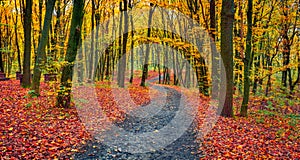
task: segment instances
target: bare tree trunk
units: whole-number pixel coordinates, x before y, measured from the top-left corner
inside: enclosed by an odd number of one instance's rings
[[[21,60],[21,53],[19,45],[18,32],[17,27],[14,27],[15,37],[15,41],[17,49],[18,55],[17,53],[18,65],[18,71],[20,72],[22,71]],[[18,13],[19,15],[18,11],[17,2],[16,4],[17,0],[15,0],[15,9],[17,13],[16,15],[16,19],[14,24],[16,25],[14,26],[17,26],[18,20]],[[1,32],[0,34],[1,36]],[[0,47],[1,49],[1,45]]]
[[[94,42],[95,36],[94,32],[96,31],[94,31],[95,25],[95,0],[92,0],[92,6],[91,23],[91,31],[92,29],[91,36],[91,47],[89,57],[89,69],[88,69],[89,71],[88,76],[89,80],[94,80],[94,76],[95,76],[93,71],[97,69],[93,67],[95,66],[94,63]]]
[[[2,51],[0,51],[0,72],[4,72],[4,69],[2,55]],[[2,33],[1,34],[2,31],[0,27],[0,48],[2,48],[2,35],[1,37]]]
[[[252,0],[248,0],[247,20],[247,30],[246,45],[246,49],[244,63],[244,93],[243,100],[240,113],[242,117],[243,116],[246,117],[247,115],[248,106],[250,90],[250,72],[252,47],[252,14],[253,2]]]
[[[220,84],[220,78],[219,80],[220,74],[219,72],[220,68],[220,56],[217,50],[215,42],[216,42],[216,15],[215,0],[210,0],[210,34],[212,38],[211,48],[212,54],[212,98],[214,99],[218,99],[219,97],[219,93],[220,87],[219,82]]]
[[[140,85],[145,87],[146,86],[145,82],[148,75],[148,65],[150,50],[150,45],[148,44],[146,44],[146,49],[145,58],[142,77],[141,83]],[[152,36],[151,35],[151,31],[152,17],[156,7],[154,6],[153,8],[152,3],[151,5],[150,3],[151,7],[149,11],[148,27],[147,36],[148,37]]]
[[[49,36],[49,31],[52,18],[52,14],[54,9],[55,3],[56,0],[48,0],[47,3],[46,13],[45,16],[44,20],[44,24],[41,37],[39,43],[36,59],[34,67],[34,72],[32,85],[31,87],[33,91],[34,89],[35,94],[38,95],[40,94],[40,83],[41,75],[43,68],[44,64],[45,66],[46,57],[45,46],[46,48],[48,38]]]
[[[221,22],[221,56],[224,64],[225,70],[226,73],[220,73],[223,74],[227,74],[220,77],[222,77],[222,82],[226,82],[226,95],[224,105],[222,109],[221,116],[228,117],[232,117],[233,115],[233,62],[233,33],[234,11],[234,1],[232,0],[222,0]],[[225,79],[224,78],[226,77],[226,81],[224,81]],[[219,104],[222,105],[222,102]]]
[[[59,107],[69,108],[71,101],[71,90],[72,84],[73,68],[74,64],[73,63],[75,60],[80,42],[81,34],[81,30],[84,12],[83,10],[84,8],[84,0],[76,0],[75,2],[74,0],[74,5],[72,13],[72,18],[70,30],[67,52],[65,59],[68,63],[63,68],[61,80],[61,89],[58,94],[57,99],[57,103],[55,104]]]
[[[123,10],[124,12],[124,29],[122,49],[122,58],[118,61],[120,61],[119,65],[120,79],[119,87],[124,88],[125,86],[125,80],[126,64],[126,55],[127,49],[128,33],[128,18],[129,20],[128,11],[128,1],[126,0],[124,0],[124,6]]]
[[[131,58],[130,56],[131,60],[131,68],[130,83],[134,82],[133,81],[134,71],[134,26],[132,13],[131,12],[130,16],[131,30],[132,28],[131,35],[131,39],[132,37],[131,42]],[[129,3],[131,10],[133,6],[132,5],[132,0],[130,0]]]
[[[25,41],[24,48],[24,54],[23,69],[22,87],[26,88],[30,87],[31,81],[30,83],[31,77],[30,69],[31,63],[31,32],[32,26],[31,28],[32,16],[32,0],[26,0],[25,14],[24,21],[24,37]]]

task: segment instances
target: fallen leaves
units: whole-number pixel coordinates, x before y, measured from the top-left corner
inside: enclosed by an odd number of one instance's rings
[[[211,132],[203,138],[203,145],[200,149],[205,150],[206,155],[205,159],[218,158],[248,159],[255,159],[259,158],[268,159],[284,158],[289,159],[296,159],[300,157],[300,150],[299,131],[295,131],[293,132],[287,129],[291,127],[288,124],[288,120],[280,116],[272,117],[265,116],[265,123],[257,123],[255,119],[261,116],[252,111],[252,114],[247,118],[238,117],[232,118],[228,118],[220,117],[217,123]],[[278,130],[282,130],[286,133],[278,135]],[[287,138],[292,135],[298,138],[292,139]]]
[[[66,149],[79,147],[80,142],[90,138],[89,134],[84,131],[84,128],[81,124],[78,118],[77,113],[75,108],[65,109],[55,108],[53,101],[55,97],[47,95],[47,91],[51,89],[42,83],[43,92],[41,93],[41,97],[35,98],[27,97],[28,89],[20,88],[19,81],[13,80],[9,81],[1,82],[0,109],[0,155],[1,159],[55,159],[55,157],[69,157],[72,151]],[[30,107],[27,106],[31,103]]]
[[[84,145],[91,137],[84,125],[78,115],[79,106],[75,108],[64,109],[55,107],[55,92],[48,86],[44,84],[41,85],[42,90],[40,98],[27,97],[28,90],[24,89],[19,86],[19,81],[11,80],[1,82],[0,109],[0,157],[3,159],[53,159],[68,158],[75,153],[81,151],[80,146]],[[202,143],[199,149],[204,150],[206,159],[252,159],[256,158],[271,159],[281,158],[292,159],[300,158],[299,120],[293,120],[298,116],[292,115],[285,117],[277,115],[270,111],[263,111],[260,105],[267,103],[257,98],[252,99],[252,106],[248,118],[239,117],[231,118],[226,118],[220,117],[214,126],[206,126],[214,129],[201,139]],[[98,110],[102,110],[110,120],[117,121],[123,120],[126,109],[120,108],[114,98],[113,89],[117,92],[128,93],[135,105],[136,106],[149,103],[151,97],[159,97],[161,93],[143,87],[139,87],[139,79],[134,79],[133,84],[124,89],[112,88],[110,82],[100,82],[96,84],[97,99],[101,105],[96,108],[92,108],[92,112],[87,112],[86,114],[94,113]],[[198,104],[199,108],[198,122],[203,125],[203,119],[210,114],[207,110],[208,105],[205,103],[210,100],[206,97],[201,97],[202,102]],[[85,98],[79,100],[80,103],[85,104],[93,100],[88,93]],[[104,130],[106,126],[98,126],[101,128],[90,128],[96,131]],[[96,123],[100,121],[99,119],[88,119]],[[150,77],[154,77],[156,72],[150,72]],[[181,92],[179,87],[170,87]],[[199,130],[201,130],[202,125],[199,125]],[[136,109],[133,107],[127,106],[131,109]],[[192,98],[187,101],[193,101]]]
[[[75,153],[80,151],[80,146],[86,144],[86,141],[91,139],[91,135],[86,129],[78,115],[78,108],[73,107],[68,109],[59,108],[55,107],[55,99],[54,88],[49,87],[47,84],[41,84],[41,97],[31,97],[27,95],[29,90],[20,87],[19,81],[13,80],[1,82],[0,88],[2,93],[0,97],[0,157],[4,159],[46,159],[69,158]],[[113,100],[112,88],[99,87],[101,88],[97,88],[97,98],[102,104],[101,108],[95,108],[105,111],[108,117],[115,120],[121,120],[125,112],[125,111],[119,108]],[[130,94],[130,96],[136,105],[149,103],[150,99],[149,94],[149,88],[145,88],[137,86],[129,86],[128,89],[121,89],[117,91],[124,92],[127,90]],[[90,97],[86,95],[86,99],[82,99],[82,103],[88,103]],[[99,82],[99,85],[104,86],[104,82]],[[102,131],[106,126],[101,126]],[[136,79],[134,83],[138,82]]]

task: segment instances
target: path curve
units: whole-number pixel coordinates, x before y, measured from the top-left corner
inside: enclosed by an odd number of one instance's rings
[[[77,153],[72,157],[75,159],[108,159],[125,160],[129,159],[134,160],[157,160],[180,159],[191,160],[198,159],[202,157],[202,153],[198,151],[200,144],[196,140],[197,134],[195,121],[193,121],[186,131],[183,133],[181,137],[177,139],[172,143],[158,150],[154,150],[150,152],[144,153],[130,153],[126,152],[126,144],[119,141],[117,145],[112,147],[105,144],[96,138],[90,141],[82,147],[83,152]],[[118,127],[130,133],[139,134],[158,131],[164,127],[172,121],[180,109],[180,101],[182,97],[182,94],[175,90],[167,87],[163,87],[156,85],[151,84],[150,87],[157,90],[167,93],[167,97],[166,104],[158,107],[155,103],[147,106],[140,106],[138,110],[125,115],[125,120],[121,122],[113,123]],[[152,117],[144,113],[150,111],[152,115]],[[151,141],[151,139],[147,139],[147,141]],[[114,136],[111,136],[113,140]],[[155,145],[154,141],[152,145]],[[124,143],[126,140],[124,138]],[[142,115],[144,116],[137,116]]]

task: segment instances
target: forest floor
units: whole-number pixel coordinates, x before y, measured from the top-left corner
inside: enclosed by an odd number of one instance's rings
[[[84,125],[83,120],[76,107],[65,109],[55,107],[55,87],[51,84],[41,83],[41,96],[37,97],[33,97],[29,96],[30,90],[21,88],[18,80],[0,81],[0,88],[1,92],[0,99],[0,159],[52,159],[87,158],[83,156],[90,156],[91,159],[105,155],[112,158],[120,157],[120,159],[125,158],[139,159],[139,157],[148,158],[164,158],[173,156],[174,146],[182,153],[192,157],[185,157],[188,159],[194,159],[200,157],[205,159],[220,158],[275,158],[300,159],[300,115],[299,117],[300,105],[299,98],[279,100],[273,97],[266,98],[260,95],[251,97],[250,101],[249,114],[247,118],[241,117],[237,114],[234,118],[229,118],[219,117],[212,130],[202,138],[196,138],[193,134],[193,130],[187,130],[189,137],[197,141],[193,141],[183,136],[185,141],[179,139],[175,144],[166,148],[165,152],[161,151],[150,154],[138,155],[122,154],[119,148],[108,151],[102,143],[97,143],[94,136],[87,129]],[[100,82],[96,84],[97,97],[103,99],[102,104],[108,104],[105,109],[108,117],[119,125],[130,130],[140,130],[140,132],[156,131],[158,129],[150,124],[151,121],[163,126],[165,122],[169,122],[172,117],[164,118],[149,119],[143,123],[144,129],[141,129],[141,125],[129,126],[130,123],[135,123],[136,119],[126,116],[123,111],[119,110],[115,103],[111,102],[113,97],[109,83],[105,82]],[[140,87],[136,83],[126,89],[137,106],[142,106],[149,103],[151,98],[149,94],[150,89],[153,97],[158,97],[161,95],[159,91],[152,90],[148,87],[144,88]],[[167,89],[170,93],[170,103],[174,103],[181,92],[177,92],[178,87],[172,86]],[[206,113],[207,107],[204,103],[197,108],[200,113]],[[235,96],[235,106],[240,106],[241,96]],[[174,111],[169,108],[166,104],[165,112],[172,115]],[[197,123],[203,121],[204,116],[197,116]],[[187,154],[188,152],[195,154],[195,158]],[[202,98],[202,103],[209,100],[207,98]],[[201,130],[201,124],[200,126],[191,128]],[[179,154],[174,156],[181,157],[184,156]],[[238,112],[238,108],[236,108],[234,113]],[[119,93],[124,89],[118,89]]]

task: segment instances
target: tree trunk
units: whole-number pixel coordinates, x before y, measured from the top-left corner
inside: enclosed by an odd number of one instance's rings
[[[56,6],[57,6],[56,13],[56,21],[54,27],[54,32],[52,37],[51,44],[53,47],[53,49],[51,51],[51,55],[53,56],[53,60],[57,60],[58,58],[58,50],[59,52],[57,45],[59,40],[58,36],[59,38],[59,33],[61,29],[60,30],[61,18],[61,4],[60,0],[58,0]]]
[[[210,0],[210,34],[212,38],[211,48],[212,54],[212,98],[214,99],[218,99],[219,97],[219,93],[220,87],[219,83],[220,83],[219,77],[220,77],[219,71],[220,65],[220,57],[218,51],[217,53],[216,43],[215,45],[216,39],[216,25],[215,0]]]
[[[253,2],[252,0],[248,0],[248,4],[247,19],[247,30],[246,45],[246,49],[244,63],[244,95],[240,113],[242,117],[243,116],[246,117],[247,115],[248,106],[250,90],[250,72],[252,47],[252,14]]]
[[[235,68],[234,77],[234,86],[238,86],[237,87],[240,92],[242,80],[242,73],[241,75],[242,69],[242,65],[238,61],[245,57],[243,57],[244,51],[244,45],[242,39],[244,38],[243,31],[244,26],[243,21],[243,8],[240,1],[238,3],[237,11],[238,9],[238,14],[240,17],[240,19],[234,22],[234,35],[235,37],[239,37],[241,39],[240,41],[236,43],[237,47],[235,47],[235,51],[234,58],[237,59],[236,63],[234,63],[234,70]]]
[[[32,0],[26,0],[25,14],[24,21],[24,37],[25,41],[24,48],[24,52],[23,69],[22,87],[26,88],[30,87],[30,83],[31,75],[30,71],[31,61],[31,32],[32,26],[31,28],[32,16]]]
[[[131,12],[130,16],[131,30],[132,28],[131,35],[131,39],[132,37],[131,42],[131,72],[130,79],[130,83],[133,83],[134,67],[134,26],[132,13]]]
[[[95,66],[94,64],[94,42],[95,38],[94,40],[95,34],[93,33],[95,33],[94,29],[95,23],[95,0],[92,0],[92,6],[91,23],[91,45],[89,59],[89,67],[88,71],[89,69],[88,77],[90,81],[94,80],[94,70],[95,70],[97,69],[93,67]]]
[[[21,53],[19,45],[18,32],[17,27],[14,27],[15,35],[15,41],[17,49],[17,54],[18,52],[17,56],[18,62],[18,71],[20,72],[22,71],[21,60]],[[17,13],[16,16],[15,26],[17,26],[18,20],[18,13],[19,15],[18,11],[17,2],[16,4],[17,0],[15,0],[15,9]],[[1,36],[1,32],[0,34]],[[1,49],[1,45],[0,47]]]
[[[254,75],[255,73],[254,78],[253,87],[252,91],[255,95],[256,94],[258,86],[259,78],[259,72],[258,74],[259,70],[258,70],[260,66],[261,57],[259,56],[261,55],[257,56],[254,58],[255,60],[254,64],[255,68]]]
[[[157,60],[158,74],[158,79],[159,77],[158,81],[159,79],[158,83],[161,84],[161,67],[160,62],[161,62],[160,58],[161,54],[160,51],[159,46],[156,46],[157,48],[156,52],[157,50]]]
[[[78,47],[79,47],[81,35],[81,30],[84,12],[83,13],[84,5],[84,0],[76,0],[73,7],[71,24],[69,38],[67,51],[65,59],[68,62],[63,68],[61,80],[61,85],[60,90],[57,97],[57,106],[66,108],[70,106],[71,100],[71,90],[72,84],[73,68],[74,64],[73,63],[75,60],[77,52]]]
[[[45,49],[49,35],[49,31],[52,18],[52,14],[54,9],[55,3],[56,0],[48,0],[47,3],[46,11],[42,33],[39,44],[34,67],[34,72],[32,85],[31,87],[33,91],[34,89],[35,94],[38,95],[40,94],[40,83],[41,73],[45,64],[46,58],[46,54]]]
[[[288,45],[286,44],[284,44],[283,53],[283,67],[287,67],[287,66],[289,63],[289,57],[290,55],[289,50],[290,50]],[[287,85],[287,81],[288,71],[287,69],[289,68],[285,68],[282,73],[282,83],[283,87],[285,87],[286,89]]]
[[[224,105],[222,109],[221,116],[228,117],[232,117],[233,115],[233,62],[233,33],[234,11],[234,1],[232,0],[222,0],[221,22],[221,55],[224,65],[225,69],[225,73],[220,73],[223,74],[227,74],[220,77],[223,79],[222,82],[226,82],[226,95]],[[222,102],[219,104],[222,105]]]
[[[122,11],[123,11],[122,5],[122,1],[120,1],[119,6],[119,11],[121,12],[119,22],[119,47],[121,47],[117,50],[119,51],[118,54],[118,59],[119,63],[116,64],[118,64],[117,73],[117,82],[118,86],[120,86],[122,73],[121,74],[121,70],[120,72],[122,66],[121,65],[122,49],[121,50],[122,42],[122,36],[121,38],[122,33],[123,19],[123,15]]]
[[[2,57],[2,51],[0,50],[0,72],[4,72],[3,60]],[[1,34],[2,35],[1,31],[2,32],[0,27],[0,49],[2,48],[2,41],[1,36],[2,38]]]
[[[119,87],[124,88],[125,86],[125,80],[126,64],[126,55],[127,49],[128,33],[128,18],[129,20],[128,11],[128,1],[126,0],[124,0],[124,29],[122,49],[122,59],[118,59],[120,60],[120,65],[119,69],[120,75],[120,80]]]
[[[148,44],[146,44],[146,49],[145,58],[142,77],[141,83],[140,85],[144,87],[146,86],[145,82],[148,75],[148,65],[150,50],[150,45]],[[155,10],[155,7],[152,7],[152,5],[149,11],[148,27],[147,35],[148,39],[151,35],[151,31],[152,17]]]
[[[291,89],[292,89],[293,92],[297,84],[300,84],[300,54],[299,52],[297,56],[298,58],[298,68],[297,79],[294,83]]]

